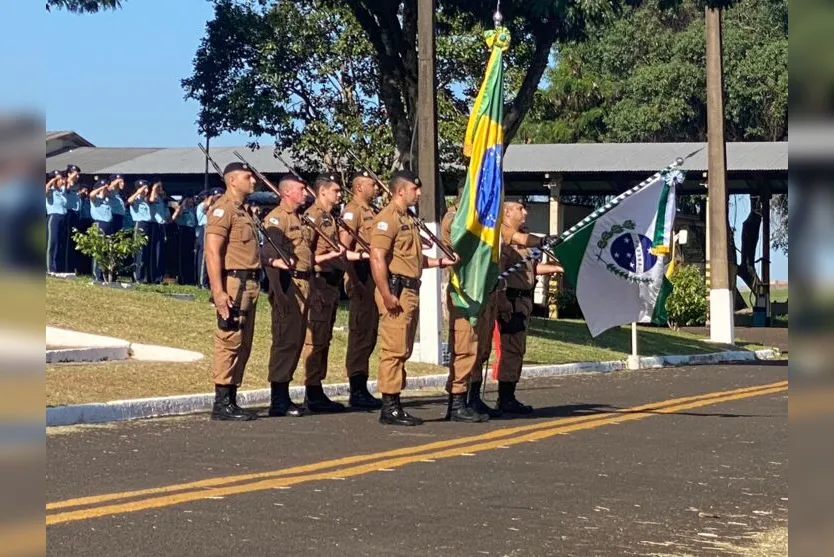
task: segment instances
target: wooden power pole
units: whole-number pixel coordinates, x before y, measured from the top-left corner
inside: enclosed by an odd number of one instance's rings
[[[706,67],[707,89],[708,157],[708,195],[710,270],[710,337],[713,342],[728,344],[734,343],[734,326],[733,285],[729,285],[729,274],[727,226],[726,149],[724,126],[724,108],[723,95],[724,87],[722,63],[722,25],[720,8],[706,7]]]
[[[422,182],[422,194],[420,204],[420,215],[432,231],[439,235],[440,203],[444,198],[437,165],[438,155],[436,93],[435,0],[418,0],[418,20],[417,24],[418,54],[417,142],[417,172]],[[420,298],[420,347],[418,356],[421,362],[440,364],[442,359],[441,273],[436,269],[424,270]]]

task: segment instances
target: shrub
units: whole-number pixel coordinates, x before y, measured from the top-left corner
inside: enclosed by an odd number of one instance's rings
[[[666,305],[669,325],[675,329],[684,326],[705,325],[707,318],[708,307],[707,300],[708,290],[704,278],[699,268],[693,265],[683,265],[675,269],[671,278],[674,288],[667,300]]]
[[[133,254],[147,243],[147,238],[141,233],[136,234],[133,230],[121,230],[109,236],[104,235],[99,226],[91,226],[87,231],[83,233],[74,228],[73,237],[77,250],[83,254],[93,258],[101,269],[105,282],[112,282],[116,276],[116,271],[120,268],[127,257]]]

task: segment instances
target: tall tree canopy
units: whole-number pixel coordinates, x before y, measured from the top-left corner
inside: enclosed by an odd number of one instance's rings
[[[547,86],[538,93],[534,109],[519,133],[519,139],[537,142],[565,142],[604,141],[621,142],[706,141],[706,96],[704,15],[702,6],[689,0],[676,7],[663,9],[653,0],[644,6],[628,10],[626,17],[591,33],[587,41],[566,43],[558,52],[558,64],[545,75]],[[724,65],[726,100],[726,136],[729,141],[779,141],[787,138],[788,74],[788,16],[786,0],[744,0],[724,13]]]
[[[320,160],[323,152],[342,158],[348,145],[374,164],[396,165],[408,159],[413,139],[417,102],[417,0],[215,0],[215,17],[207,25],[205,38],[195,54],[193,75],[183,81],[186,97],[198,100],[202,107],[197,125],[210,136],[224,131],[245,131],[255,136],[276,136],[279,148],[289,147],[305,161]],[[555,41],[581,40],[589,25],[601,25],[621,12],[624,0],[594,0],[578,3],[565,0],[530,0],[502,3],[504,22],[513,35],[513,45],[508,54],[507,95],[504,124],[507,142],[511,140],[530,107]],[[437,8],[438,106],[442,163],[460,162],[459,151],[468,111],[485,66],[487,54],[482,35],[491,26],[495,0],[440,0]]]
[[[94,13],[105,10],[120,9],[123,0],[46,0],[46,10],[50,11],[53,9],[63,10],[76,13]]]

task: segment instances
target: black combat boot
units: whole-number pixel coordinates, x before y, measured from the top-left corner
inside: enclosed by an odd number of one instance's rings
[[[296,417],[300,417],[304,415],[304,409],[300,406],[296,405],[290,398],[289,393],[289,382],[271,382],[271,400],[268,415],[271,417],[281,417],[285,416]]]
[[[355,375],[349,377],[350,387],[349,406],[353,408],[376,410],[382,408],[382,402],[371,395],[367,388],[368,377],[364,375]]]
[[[215,399],[211,415],[211,420],[232,421],[249,421],[255,419],[251,414],[247,413],[232,403],[231,387],[227,385],[215,385]]]
[[[499,389],[498,400],[495,408],[507,414],[529,414],[533,412],[533,408],[518,401],[515,396],[515,392],[517,383],[513,382],[499,382]]]
[[[399,394],[395,395],[382,394],[382,407],[379,419],[380,423],[389,425],[412,426],[423,425],[423,420],[407,413],[402,407]]]
[[[448,420],[459,422],[476,423],[485,422],[489,420],[489,415],[479,413],[467,405],[467,393],[460,394],[449,394],[448,407],[446,418]]]
[[[309,385],[305,387],[305,398],[304,405],[310,412],[317,413],[333,413],[345,411],[345,406],[338,402],[333,401],[327,397],[321,385]]]
[[[468,404],[472,409],[481,414],[485,414],[492,418],[499,418],[503,413],[498,409],[494,409],[485,404],[481,397],[481,392],[482,382],[478,381],[470,384],[468,395]]]
[[[237,395],[238,387],[234,385],[230,387],[231,391],[230,393],[231,403],[233,407],[242,412],[251,415],[255,420],[258,416],[257,411],[244,408],[240,407],[237,403]]]

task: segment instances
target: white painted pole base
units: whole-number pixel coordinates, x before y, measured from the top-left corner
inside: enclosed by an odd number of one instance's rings
[[[728,289],[712,289],[710,292],[710,342],[730,345],[734,344],[734,322],[733,299],[732,292]]]
[[[438,365],[442,364],[442,321],[441,286],[442,278],[440,269],[424,269],[421,278],[419,322],[420,342],[415,348],[412,359],[420,362]],[[428,228],[439,237],[440,232],[438,223],[427,223]],[[423,253],[432,257],[437,257],[437,248],[433,247]]]
[[[638,351],[637,324],[636,322],[632,322],[631,327],[631,331],[632,351],[627,360],[627,369],[632,370],[638,370],[640,367],[640,359]]]

